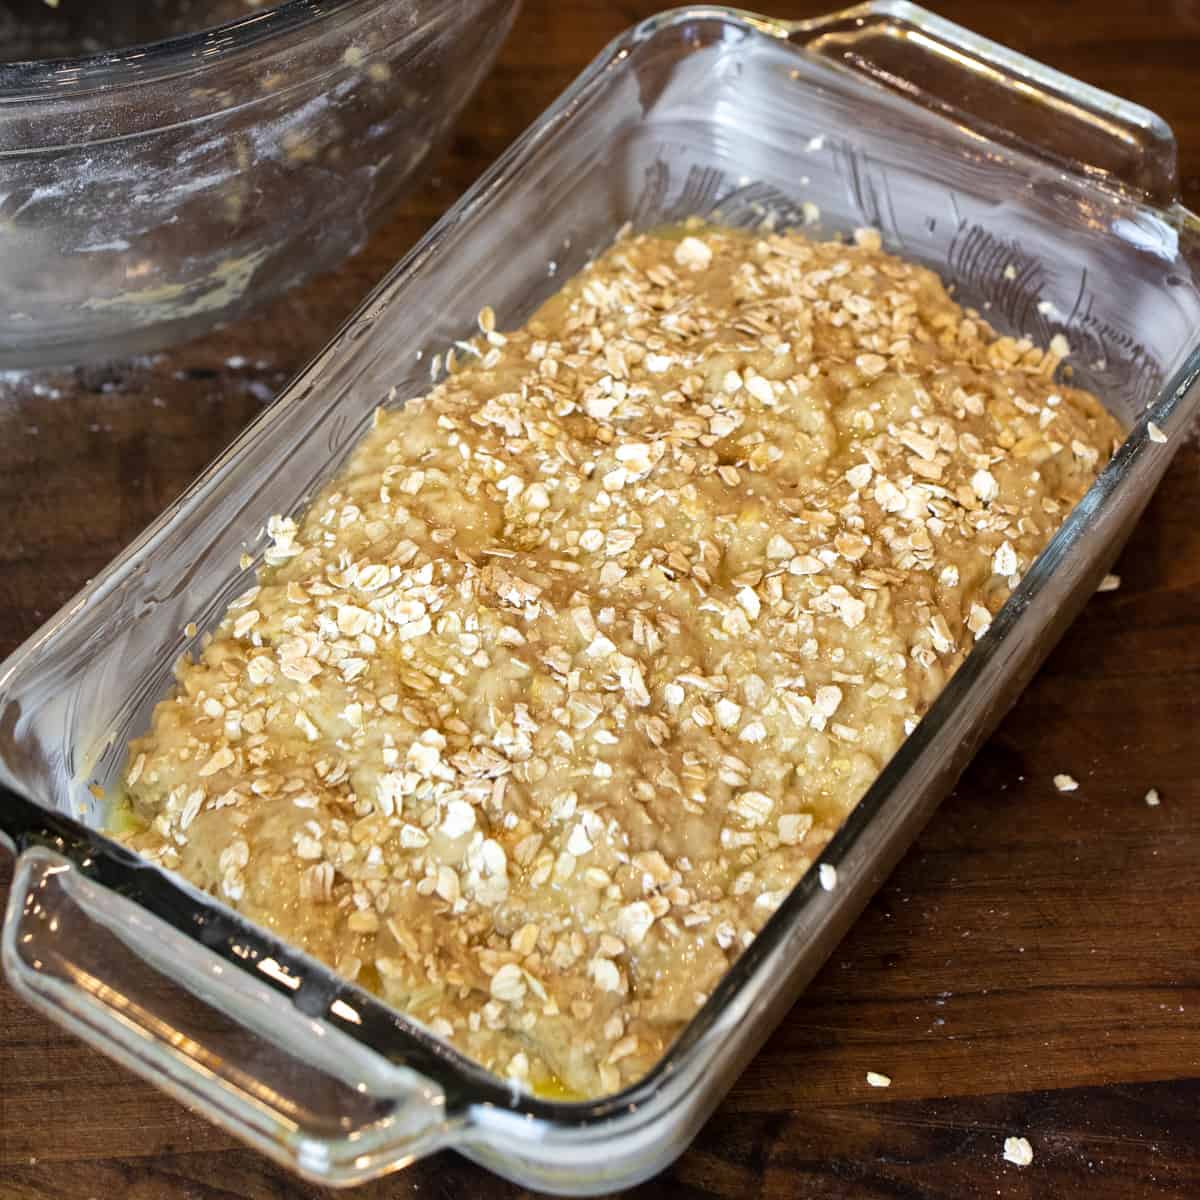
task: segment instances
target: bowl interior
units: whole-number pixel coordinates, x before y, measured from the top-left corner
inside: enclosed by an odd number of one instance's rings
[[[144,46],[213,28],[280,5],[269,0],[139,0],[138,4],[122,0],[89,0],[85,3],[62,0],[53,7],[44,0],[1,0],[0,5],[0,62],[57,60],[90,56],[122,49]]]

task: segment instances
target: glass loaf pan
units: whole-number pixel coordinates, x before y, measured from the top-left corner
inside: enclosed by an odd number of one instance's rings
[[[715,6],[680,9],[646,21],[616,41],[394,271],[329,346],[267,412],[132,546],[0,667],[0,779],[15,791],[0,798],[0,828],[18,856],[3,938],[3,963],[17,992],[89,1041],[304,1176],[333,1185],[367,1180],[447,1145],[530,1187],[579,1196],[610,1191],[656,1173],[681,1152],[894,865],[1118,553],[1195,412],[1200,313],[1196,219],[1177,203],[1173,135],[1158,117],[1010,53],[907,3],[870,3],[815,21],[788,24]],[[629,222],[641,229],[701,212],[737,224],[810,220],[819,207],[818,237],[873,224],[892,250],[930,265],[1003,331],[1069,339],[1073,379],[1100,394],[1133,432],[931,709],[835,837],[823,857],[839,872],[833,892],[804,877],[654,1071],[625,1093],[591,1103],[532,1098],[474,1066],[422,1028],[187,886],[146,865],[99,834],[106,811],[87,785],[116,783],[127,737],[142,730],[185,645],[184,625],[212,626],[252,571],[237,567],[243,547],[259,553],[268,515],[295,512],[344,459],[381,401],[424,393],[435,353],[469,331],[485,301],[512,327]],[[1168,440],[1149,437],[1151,419]]]

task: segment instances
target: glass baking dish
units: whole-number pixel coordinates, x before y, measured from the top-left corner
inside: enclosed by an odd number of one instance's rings
[[[0,667],[0,778],[14,790],[0,798],[0,828],[18,855],[3,937],[3,961],[14,988],[31,1003],[274,1158],[325,1184],[358,1183],[448,1146],[527,1186],[570,1195],[604,1193],[653,1175],[680,1153],[866,903],[1115,558],[1195,413],[1200,365],[1196,218],[1177,203],[1173,135],[1159,118],[982,40],[909,4],[873,2],[822,19],[789,24],[714,6],[674,10],[642,23],[611,45],[389,277],[281,398],[129,549]],[[179,655],[248,584],[269,514],[296,512],[348,454],[378,405],[424,393],[441,350],[470,331],[484,301],[513,326],[628,223],[643,229],[698,212],[735,224],[808,222],[819,237],[874,224],[890,248],[934,267],[1002,331],[1069,339],[1072,380],[1097,391],[1133,431],[936,702],[822,855],[838,872],[831,892],[806,875],[652,1073],[621,1094],[585,1104],[535,1098],[472,1065],[428,1031],[103,837],[106,803],[94,793],[117,780],[127,737],[143,729]]]

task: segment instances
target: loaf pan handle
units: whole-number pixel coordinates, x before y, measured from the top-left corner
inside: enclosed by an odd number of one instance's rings
[[[822,18],[785,23],[786,37],[809,52],[862,74],[910,100],[947,117],[969,133],[982,135],[992,142],[1047,159],[1091,180],[1134,192],[1160,208],[1168,208],[1178,199],[1177,149],[1172,129],[1157,115],[977,35],[912,3],[877,0]]]
[[[410,1067],[389,1062],[326,1021],[305,1015],[289,997],[188,939],[137,904],[89,878],[82,866],[47,846],[31,846],[18,855],[2,940],[3,966],[14,989],[22,998],[113,1058],[265,1154],[314,1181],[329,1185],[357,1184],[403,1166],[442,1145],[459,1122],[449,1115],[442,1087]],[[288,968],[272,959],[258,959],[257,966],[277,984]],[[342,999],[343,1015],[353,1018],[354,1009]]]

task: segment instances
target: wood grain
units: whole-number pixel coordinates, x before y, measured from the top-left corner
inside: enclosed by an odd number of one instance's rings
[[[665,1176],[630,1193],[641,1200],[697,1198],[1192,1197],[1200,1194],[1200,819],[1195,733],[1200,715],[1200,450],[1183,450],[1120,562],[1121,590],[1096,597],[918,843],[688,1152]],[[528,0],[513,36],[439,167],[356,258],[242,324],[151,359],[0,381],[0,657],[7,653],[148,523],[326,341],[361,296],[610,38],[657,6],[639,0]],[[294,1179],[40,1018],[0,983],[0,1200],[314,1197],[327,1194]],[[1141,6],[1110,0],[946,0],[940,13],[1162,113],[1178,131],[1185,202],[1200,205],[1200,100],[1193,74],[1200,57],[1200,4],[1187,0]],[[446,1153],[354,1196],[515,1198],[525,1193]],[[1023,1171],[1001,1160],[1007,1134],[1028,1136],[1036,1157]],[[779,16],[815,15],[830,4],[764,3]],[[1081,780],[1079,792],[1059,794],[1050,781],[1061,770]],[[867,1069],[893,1077],[886,1093],[865,1085]],[[1163,795],[1156,809],[1142,799],[1152,785]]]

